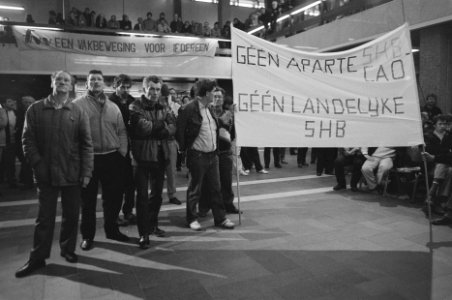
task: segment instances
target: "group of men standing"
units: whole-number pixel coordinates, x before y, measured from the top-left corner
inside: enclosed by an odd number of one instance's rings
[[[125,242],[130,238],[119,231],[118,218],[125,195],[123,210],[125,217],[130,216],[133,205],[134,188],[137,190],[136,205],[139,245],[143,249],[149,247],[149,235],[165,236],[165,232],[158,227],[158,217],[162,203],[162,194],[165,175],[171,156],[177,156],[176,138],[180,151],[187,151],[187,165],[190,176],[187,194],[187,225],[194,230],[201,230],[196,210],[202,194],[208,195],[207,206],[212,209],[215,225],[225,229],[234,229],[234,223],[227,219],[225,206],[222,200],[218,157],[219,133],[221,128],[230,128],[232,115],[227,113],[218,118],[211,105],[217,88],[216,81],[202,80],[197,83],[197,97],[179,110],[179,117],[172,111],[168,94],[162,95],[163,82],[158,76],[148,76],[143,79],[143,95],[137,100],[127,96],[132,81],[124,74],[115,78],[114,86],[117,92],[108,99],[104,92],[104,77],[100,70],[90,70],[86,83],[87,93],[73,101],[70,95],[74,87],[72,75],[65,71],[58,71],[51,75],[52,93],[46,98],[31,105],[27,112],[23,133],[23,147],[25,156],[32,166],[38,186],[39,212],[36,223],[32,250],[28,262],[16,272],[16,277],[23,277],[45,266],[45,261],[50,255],[55,223],[57,200],[61,192],[62,218],[60,237],[61,256],[71,263],[77,262],[78,258],[75,253],[80,207],[82,214],[80,229],[82,237],[81,249],[87,251],[93,248],[96,229],[96,211],[99,182],[102,187],[102,203],[106,238]],[[131,154],[137,165],[133,175]],[[151,193],[147,194],[150,181]]]

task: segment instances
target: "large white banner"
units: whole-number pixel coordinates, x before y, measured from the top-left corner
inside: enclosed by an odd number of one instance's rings
[[[62,31],[56,31],[40,29],[37,27],[17,26],[13,26],[13,31],[17,41],[20,50],[45,50],[66,52],[98,56],[122,57],[135,58],[146,58],[172,56],[203,56],[214,57],[218,45],[218,41],[214,39],[210,39],[193,37],[164,37],[134,36],[115,36],[88,34],[73,33]]]
[[[232,75],[236,110],[235,119],[238,146],[299,147],[340,147],[363,146],[403,146],[423,144],[423,138],[419,104],[409,30],[406,24],[395,30],[368,43],[347,51],[330,53],[316,53],[299,51],[269,42],[236,29],[232,27]]]

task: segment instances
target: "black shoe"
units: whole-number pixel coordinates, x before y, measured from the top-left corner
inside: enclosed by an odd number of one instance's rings
[[[322,172],[317,172],[316,174],[317,176],[321,176],[322,174]]]
[[[275,164],[275,167],[278,168],[282,168],[281,164]]]
[[[135,215],[132,213],[128,213],[124,215],[124,219],[127,220],[128,224],[132,224],[132,225],[136,224],[136,215]]]
[[[166,232],[157,227],[155,227],[151,232],[151,234],[156,236],[159,237],[166,237]]]
[[[169,203],[177,205],[181,205],[182,203],[178,198],[174,197],[173,197],[169,199]]]
[[[431,204],[430,205],[430,211],[432,214],[439,215],[443,215],[445,213],[443,209],[438,207],[438,206]],[[421,210],[425,213],[425,214],[428,218],[428,204],[425,203]]]
[[[129,225],[129,222],[127,220],[120,217],[118,217],[117,221],[117,225],[121,227],[125,227]]]
[[[452,225],[452,217],[446,216],[443,217],[432,221],[433,226],[434,225]]]
[[[70,252],[61,251],[61,253],[60,253],[63,258],[65,258],[66,261],[72,263],[76,263],[78,261],[78,257],[74,252],[70,253]]]
[[[238,210],[234,205],[233,207],[229,208],[226,209],[226,213],[229,214],[242,214],[242,212]]]
[[[16,271],[15,276],[18,278],[24,277],[29,275],[35,271],[46,266],[45,260],[39,260],[37,261],[29,260],[26,264]]]
[[[352,186],[351,189],[352,192],[357,192],[358,190],[359,189],[355,186]]]
[[[126,235],[118,231],[116,233],[110,234],[106,234],[106,238],[109,239],[124,242],[129,241],[129,237]]]
[[[146,235],[144,236],[140,236],[139,243],[138,241],[139,248],[143,249],[147,249],[148,248],[150,244],[149,237],[150,236]]]
[[[332,190],[336,191],[344,189],[346,189],[346,187],[347,186],[338,184],[332,188],[334,189]]]
[[[80,247],[83,251],[87,251],[92,249],[93,247],[93,240],[89,239],[83,239],[83,240],[80,245]]]

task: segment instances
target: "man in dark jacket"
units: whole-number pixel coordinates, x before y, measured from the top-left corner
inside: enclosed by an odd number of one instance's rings
[[[122,211],[125,219],[118,218],[118,225],[125,226],[136,223],[136,217],[133,213],[135,194],[135,187],[132,163],[130,153],[130,140],[128,140],[128,147],[123,166],[124,196],[124,201],[122,207]],[[128,136],[130,136],[130,127],[129,120],[130,122],[129,106],[135,99],[128,92],[132,85],[132,80],[128,75],[120,74],[114,78],[113,87],[116,91],[108,98],[119,107],[125,125],[127,130]]]
[[[170,109],[159,104],[158,100],[161,94],[162,80],[156,76],[148,76],[143,79],[143,85],[144,95],[139,99],[134,101],[130,106],[130,129],[131,135],[132,153],[137,165],[135,176],[137,191],[137,202],[136,206],[138,231],[140,236],[139,243],[140,248],[147,248],[149,245],[149,235],[154,234],[158,236],[164,236],[165,232],[158,228],[158,216],[162,202],[162,195],[164,180],[164,174],[166,167],[169,162],[169,150],[168,139],[175,134],[175,118]],[[148,197],[148,190],[149,180],[151,183],[151,195]]]
[[[64,71],[58,71],[52,75],[51,79],[53,91],[48,97],[31,105],[26,114],[23,136],[23,148],[25,156],[32,166],[38,186],[39,210],[35,227],[33,247],[28,262],[16,272],[16,277],[24,277],[36,270],[45,266],[45,259],[50,257],[55,221],[58,195],[61,191],[62,221],[60,235],[61,256],[71,263],[77,262],[77,256],[75,252],[79,214],[81,186],[86,187],[89,183],[93,166],[93,150],[88,117],[80,108],[72,103],[69,94],[72,89],[72,79],[70,74]]]
[[[187,151],[187,166],[191,175],[187,192],[187,222],[189,227],[193,230],[201,230],[196,209],[200,199],[203,185],[207,185],[210,197],[210,204],[214,217],[214,221],[215,225],[226,229],[233,229],[235,224],[226,218],[226,214],[224,205],[222,201],[219,170],[218,147],[217,149],[220,125],[219,121],[216,117],[210,105],[213,101],[214,93],[216,86],[216,82],[211,80],[203,80],[198,84],[197,96],[195,100],[181,107],[178,114],[176,137],[181,151]]]

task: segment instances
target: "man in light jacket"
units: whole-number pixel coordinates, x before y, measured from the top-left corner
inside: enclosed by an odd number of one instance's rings
[[[107,239],[111,239],[119,241],[128,241],[128,237],[119,231],[117,220],[121,207],[124,188],[124,180],[122,174],[122,167],[127,151],[127,135],[121,112],[117,105],[107,98],[104,92],[104,80],[102,72],[98,70],[91,70],[88,75],[87,82],[87,94],[73,101],[89,116],[94,152],[94,168],[91,180],[87,187],[82,190],[82,209],[81,232],[83,240],[80,246],[82,250],[90,250],[93,245],[96,227],[96,207],[99,181],[102,186],[102,194],[104,218],[104,228]]]

